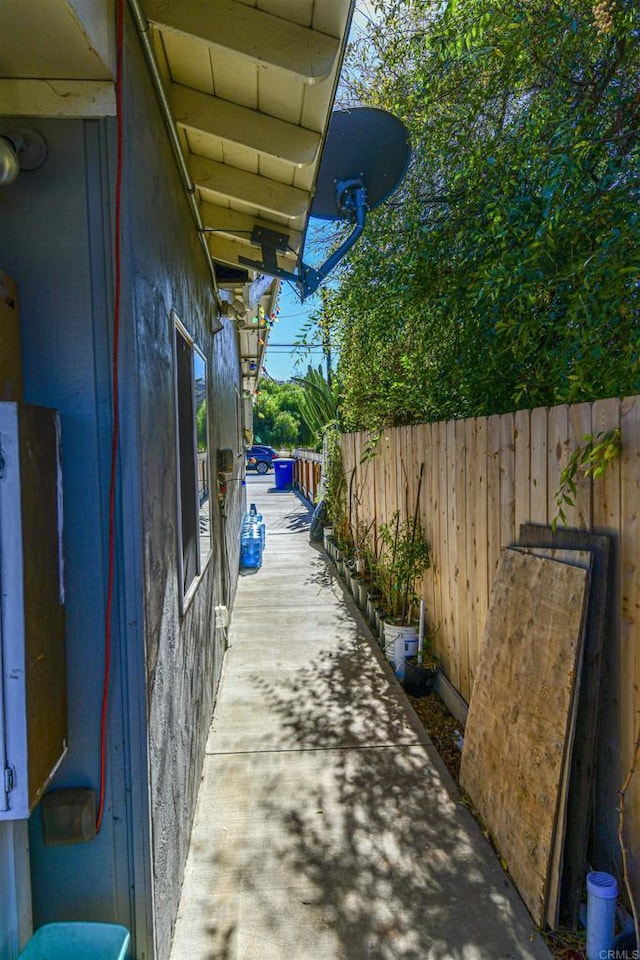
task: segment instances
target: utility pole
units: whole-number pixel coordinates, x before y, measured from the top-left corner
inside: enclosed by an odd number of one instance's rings
[[[326,372],[328,386],[331,390],[333,378],[330,331],[328,304],[328,292],[325,286],[320,291],[322,303],[322,314],[319,323],[322,347],[326,363]]]

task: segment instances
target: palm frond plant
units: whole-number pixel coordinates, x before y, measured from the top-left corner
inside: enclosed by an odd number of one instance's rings
[[[309,365],[306,375],[302,377],[293,377],[292,381],[300,385],[304,391],[300,410],[300,414],[306,426],[316,443],[320,443],[325,432],[330,425],[338,423],[338,402],[337,389],[329,383],[322,373],[321,367],[315,368]]]

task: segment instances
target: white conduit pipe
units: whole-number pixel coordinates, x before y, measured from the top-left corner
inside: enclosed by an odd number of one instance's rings
[[[3,619],[2,568],[1,556],[0,559],[0,776],[3,780],[0,784],[0,812],[9,810],[8,794],[6,788],[5,777],[8,766],[6,732],[5,700],[4,679],[4,650]],[[4,463],[0,449],[0,478],[4,470]],[[0,511],[0,546],[2,541],[1,534],[1,508]]]

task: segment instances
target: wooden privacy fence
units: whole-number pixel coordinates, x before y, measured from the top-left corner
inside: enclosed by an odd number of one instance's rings
[[[468,702],[472,690],[494,577],[502,548],[517,542],[520,523],[549,524],[557,513],[556,497],[560,486],[560,473],[585,435],[620,428],[621,452],[599,479],[579,479],[574,507],[565,507],[567,525],[612,536],[614,556],[609,625],[603,675],[601,730],[597,780],[600,849],[617,859],[617,792],[632,762],[640,714],[640,418],[640,396],[477,418],[385,429],[372,457],[363,459],[372,438],[363,432],[343,436],[343,457],[353,524],[371,525],[373,533],[398,510],[404,518],[414,515],[421,468],[424,463],[418,508],[431,547],[432,565],[424,576],[423,591],[434,649],[447,678]],[[640,770],[633,780],[627,804],[634,876],[640,881]]]
[[[301,449],[296,449],[293,454],[295,459],[294,468],[294,484],[300,490],[304,497],[312,503],[315,503],[317,491],[321,480],[321,471],[322,455],[314,451]]]

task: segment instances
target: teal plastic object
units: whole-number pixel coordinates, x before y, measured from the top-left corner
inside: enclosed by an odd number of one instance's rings
[[[125,960],[130,939],[129,931],[123,926],[109,923],[79,922],[62,922],[43,925],[35,932],[19,956],[18,960]]]

